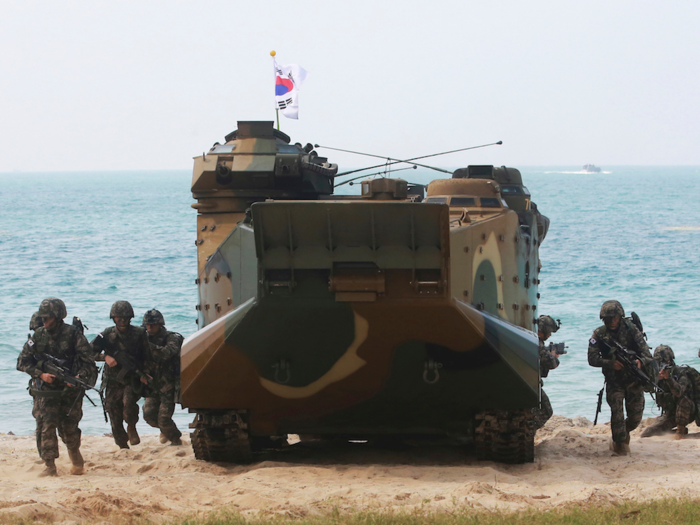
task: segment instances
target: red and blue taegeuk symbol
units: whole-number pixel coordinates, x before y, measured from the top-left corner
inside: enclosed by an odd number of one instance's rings
[[[277,76],[276,79],[275,92],[276,96],[280,96],[286,94],[292,90],[294,86],[292,81],[288,79]]]

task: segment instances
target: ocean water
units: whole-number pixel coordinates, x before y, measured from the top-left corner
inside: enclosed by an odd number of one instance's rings
[[[0,174],[0,414],[0,432],[31,434],[34,428],[26,374],[16,371],[16,358],[27,337],[29,319],[44,297],[62,297],[68,308],[68,320],[77,314],[88,327],[88,340],[110,325],[109,308],[115,300],[130,300],[139,319],[147,309],[156,307],[164,313],[168,328],[186,336],[195,331],[196,278],[195,218],[189,186],[190,171],[156,171]],[[700,319],[700,205],[700,167],[607,167],[601,174],[582,174],[573,166],[520,167],[525,183],[542,212],[552,220],[549,232],[542,246],[541,300],[538,311],[562,320],[562,328],[551,337],[555,342],[566,341],[569,347],[559,366],[544,382],[556,414],[594,418],[596,395],[603,383],[602,373],[587,365],[587,341],[599,323],[599,306],[607,299],[620,299],[627,312],[635,311],[641,316],[650,347],[668,343],[675,350],[678,362],[700,368]],[[81,427],[88,435],[110,432],[100,410],[85,402]],[[413,182],[426,182],[442,176],[426,169],[400,173]],[[193,417],[181,409],[174,418],[184,432]],[[659,414],[647,394],[646,417]],[[142,434],[155,431],[141,420],[137,426]],[[341,192],[359,192],[358,186],[344,185]],[[609,420],[609,408],[604,404],[601,421]]]

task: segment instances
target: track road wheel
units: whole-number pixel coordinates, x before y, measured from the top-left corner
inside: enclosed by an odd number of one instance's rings
[[[534,462],[534,439],[535,435],[534,422],[531,411],[526,410],[494,410],[479,412],[476,417],[476,426],[474,440],[478,460],[490,460],[502,463],[516,464]]]
[[[206,412],[198,412],[193,423],[194,430],[191,434],[191,440],[194,452],[195,458],[210,462],[249,463],[252,459],[250,440],[248,435],[244,412],[236,411],[208,411]]]

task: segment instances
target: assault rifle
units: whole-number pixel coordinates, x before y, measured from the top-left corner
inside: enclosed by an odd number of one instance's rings
[[[567,353],[566,348],[568,348],[569,347],[565,345],[565,342],[558,343],[554,343],[550,342],[548,348],[547,346],[547,350],[551,352],[553,351],[558,355],[562,355]]]
[[[116,377],[118,381],[123,381],[127,375],[133,372],[136,375],[141,379],[145,379],[147,383],[151,382],[152,378],[140,370],[134,358],[124,350],[113,348],[106,344],[105,338],[102,334],[98,334],[96,338],[92,342],[92,346],[97,349],[116,360],[121,369]]]
[[[640,358],[636,353],[628,349],[617,341],[611,339],[603,342],[610,348],[615,347],[614,355],[615,359],[623,364],[625,370],[633,376],[636,380],[649,389],[649,392],[664,393],[663,389],[656,384],[644,371],[637,366],[637,362]]]
[[[79,388],[85,391],[89,390],[93,390],[97,392],[100,398],[106,423],[108,421],[106,411],[104,405],[104,400],[102,390],[98,389],[87,382],[73,375],[70,368],[68,360],[59,358],[45,353],[44,357],[43,370],[47,373],[51,374],[64,383],[72,387]],[[97,406],[86,393],[85,396],[93,406]],[[68,413],[72,413],[73,405]]]

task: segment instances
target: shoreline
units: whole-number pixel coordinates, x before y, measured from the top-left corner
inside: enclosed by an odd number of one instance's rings
[[[393,448],[359,445],[337,447],[298,445],[270,454],[249,465],[209,464],[194,459],[188,435],[183,436],[183,447],[160,445],[157,434],[145,434],[140,445],[121,451],[108,436],[84,435],[82,449],[86,462],[85,476],[70,476],[66,448],[61,444],[57,478],[38,478],[44,464],[37,455],[34,437],[0,435],[0,518],[50,519],[56,522],[122,520],[137,518],[150,522],[206,516],[216,511],[232,511],[247,515],[321,516],[336,511],[450,512],[460,508],[489,511],[545,510],[572,506],[586,507],[673,498],[700,499],[700,478],[694,465],[700,461],[700,429],[692,423],[687,439],[674,442],[672,434],[642,439],[638,436],[651,419],[646,419],[632,435],[630,457],[615,457],[609,452],[610,426],[601,423],[594,428],[588,419],[554,416],[537,434],[535,463],[513,466],[475,460],[474,455],[457,446],[409,445]]]

